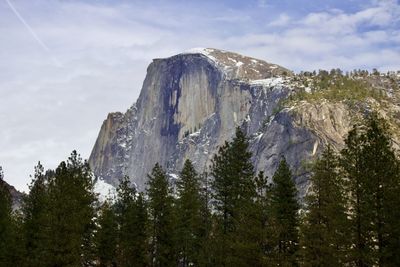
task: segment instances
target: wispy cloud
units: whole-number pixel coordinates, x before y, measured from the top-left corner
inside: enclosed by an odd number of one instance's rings
[[[51,52],[50,48],[47,46],[37,34],[18,11],[15,7],[10,0],[6,0],[6,2],[12,11],[15,15],[25,27],[32,36],[36,41],[45,51],[50,52]],[[60,64],[58,60],[53,56],[52,57],[53,61],[59,66]]]
[[[268,22],[268,26],[277,27],[283,26],[287,26],[291,19],[287,14],[283,13],[279,15],[279,17],[275,20],[274,20],[269,23]]]

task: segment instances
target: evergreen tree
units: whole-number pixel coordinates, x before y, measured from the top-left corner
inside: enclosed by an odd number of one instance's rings
[[[99,267],[110,267],[115,266],[116,262],[117,236],[117,227],[118,227],[116,215],[114,210],[109,201],[105,201],[102,206],[100,211],[100,215],[98,219],[98,228],[95,235],[95,242],[97,258],[99,262]]]
[[[366,171],[367,169],[363,160],[363,146],[365,142],[365,137],[360,133],[361,127],[356,124],[349,133],[347,138],[345,141],[345,147],[341,152],[341,163],[347,183],[346,190],[349,196],[349,205],[351,240],[353,247],[351,251],[351,260],[357,267],[370,266],[371,262],[369,255],[371,255],[370,233],[371,229],[370,222],[370,208],[366,199],[368,199],[366,188]]]
[[[128,266],[132,263],[133,259],[132,246],[132,242],[128,236],[130,233],[130,221],[136,195],[136,189],[131,185],[129,177],[125,176],[120,182],[117,191],[117,201],[115,205],[116,207],[117,218],[119,231],[118,232],[118,252],[117,261],[119,266]]]
[[[137,194],[135,189],[130,186],[129,178],[125,177],[118,189],[118,202],[122,212],[119,215],[120,230],[119,231],[119,239],[118,266],[136,267],[147,266],[149,265],[148,248],[148,240],[147,227],[148,221],[147,206],[144,197],[142,193]]]
[[[273,177],[273,184],[271,190],[271,229],[274,234],[272,238],[273,246],[271,255],[275,265],[280,266],[297,266],[296,255],[298,249],[299,235],[298,231],[299,223],[298,215],[299,205],[296,199],[297,191],[288,165],[285,159],[283,157]]]
[[[40,266],[75,266],[88,265],[92,260],[93,253],[91,244],[94,227],[93,219],[95,215],[94,205],[95,201],[95,195],[93,192],[93,184],[91,171],[87,162],[83,162],[77,152],[73,151],[67,162],[62,162],[57,168],[55,172],[54,178],[50,180],[48,191],[49,191],[49,219],[50,223],[49,232],[49,257]]]
[[[13,238],[12,233],[12,205],[11,196],[9,191],[3,179],[4,179],[2,168],[0,166],[0,266],[3,267],[14,265],[11,261],[11,256],[12,252],[10,249],[9,245]]]
[[[165,172],[157,162],[152,170],[151,174],[148,177],[148,187],[147,191],[149,204],[150,225],[149,226],[150,231],[151,259],[151,266],[158,267],[176,266],[177,263],[175,232],[175,215],[173,209],[173,199],[167,176]]]
[[[354,261],[357,266],[396,266],[400,264],[400,234],[399,225],[400,211],[396,208],[400,203],[399,197],[400,191],[399,161],[393,149],[388,125],[384,120],[380,119],[376,113],[371,113],[361,126],[355,127],[350,133],[346,141],[346,146],[342,153],[344,170],[349,181],[348,188],[351,197],[350,200],[353,240],[354,245],[353,254]]]
[[[199,177],[194,168],[190,160],[186,160],[177,183],[177,188],[178,198],[176,202],[177,218],[177,240],[179,256],[181,262],[180,266],[198,266],[199,260],[200,262],[199,253],[202,248],[202,222],[201,211],[203,203],[201,197]]]
[[[119,217],[120,222],[118,223],[122,224],[123,216],[127,211],[129,207],[134,201],[137,192],[136,191],[135,187],[132,186],[130,180],[128,176],[125,176],[124,178],[119,181],[119,184],[117,190],[117,201],[115,205],[116,211]]]
[[[21,232],[22,219],[18,211],[13,211],[12,206],[12,197],[10,193],[10,189],[4,180],[4,176],[1,165],[0,167],[0,267],[7,266],[22,266],[24,258],[23,244],[23,240]]]
[[[26,266],[38,266],[44,263],[49,256],[49,235],[51,235],[49,228],[50,226],[49,213],[48,184],[49,179],[54,175],[50,172],[45,174],[44,169],[40,162],[35,168],[35,172],[29,187],[30,190],[28,195],[23,199],[22,210],[24,217],[23,231],[26,255],[25,256],[25,262]]]
[[[212,230],[212,226],[211,201],[211,197],[210,178],[206,172],[200,175],[201,184],[200,193],[201,204],[200,205],[200,214],[201,222],[199,230],[200,241],[200,248],[198,254],[198,266],[210,267],[215,266],[213,259],[213,249],[211,240]]]
[[[149,266],[149,240],[147,228],[148,228],[148,213],[147,204],[144,197],[143,193],[139,193],[135,201],[133,208],[129,210],[127,215],[128,221],[127,229],[130,229],[130,234],[126,236],[131,240],[132,244],[132,255],[134,255],[134,262],[128,266],[136,267],[140,267]]]
[[[386,121],[378,117],[377,113],[372,113],[368,118],[366,122],[367,128],[365,135],[367,141],[363,150],[363,156],[367,166],[366,190],[370,199],[372,211],[373,239],[372,246],[375,248],[373,256],[373,264],[379,266],[399,266],[400,264],[400,199],[400,162],[393,148],[389,130],[389,126]]]
[[[23,225],[23,215],[17,210],[12,213],[11,229],[10,230],[11,239],[7,246],[10,253],[8,255],[10,260],[11,266],[24,266],[26,261],[24,244]]]
[[[254,180],[254,170],[251,160],[251,155],[247,138],[240,128],[237,128],[234,139],[230,142],[226,142],[219,150],[218,154],[214,156],[213,160],[211,173],[214,178],[212,185],[214,192],[215,205],[218,228],[216,234],[216,243],[217,253],[216,264],[223,266],[243,266],[254,265],[258,255],[254,256],[257,250],[257,238],[252,230],[255,222],[254,211],[255,213],[254,199],[256,195]]]
[[[329,145],[318,161],[314,164],[312,177],[310,179],[311,185],[310,194],[305,197],[307,210],[302,228],[302,242],[303,266],[343,266],[346,262],[346,258],[349,246],[348,239],[348,223],[346,209],[346,204],[343,185],[343,180],[339,172],[338,160],[337,156]]]
[[[271,249],[272,245],[270,238],[273,234],[271,231],[272,227],[269,227],[271,223],[271,206],[271,186],[268,182],[268,177],[263,174],[265,173],[260,172],[255,179],[256,189],[257,194],[256,199],[255,207],[257,222],[258,222],[255,228],[256,233],[258,236],[259,262],[258,266],[269,266],[270,261],[268,253]]]

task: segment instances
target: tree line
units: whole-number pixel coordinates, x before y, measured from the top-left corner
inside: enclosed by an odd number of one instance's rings
[[[146,192],[137,192],[127,177],[123,178],[118,186],[116,199],[100,203],[94,191],[93,177],[88,164],[74,151],[69,158],[54,170],[45,171],[40,163],[36,166],[28,194],[25,198],[20,212],[12,212],[10,195],[4,187],[0,187],[0,266],[56,267],[73,266],[150,266],[154,267],[189,266],[400,266],[400,161],[392,142],[388,124],[375,113],[371,113],[367,118],[353,127],[345,140],[345,147],[338,153],[329,145],[313,165],[308,194],[302,202],[298,200],[297,191],[289,165],[283,157],[271,180],[262,172],[256,173],[249,150],[249,141],[239,127],[233,139],[224,143],[213,158],[209,173],[198,174],[190,160],[186,160],[176,183],[172,185],[162,165],[156,164],[148,176]]]

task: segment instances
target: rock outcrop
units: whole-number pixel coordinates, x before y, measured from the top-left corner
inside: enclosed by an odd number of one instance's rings
[[[4,186],[10,193],[12,201],[12,208],[13,210],[17,210],[20,209],[23,199],[24,194],[16,190],[14,186],[11,185],[4,181],[5,180],[0,179],[0,186]]]
[[[290,106],[281,104],[298,88],[295,77],[291,71],[280,66],[257,59],[242,56],[234,53],[213,49],[198,49],[164,59],[156,59],[150,64],[138,101],[125,113],[111,113],[104,122],[89,160],[94,173],[112,185],[117,185],[121,176],[128,175],[140,191],[145,188],[148,173],[157,161],[164,166],[172,177],[176,176],[186,159],[191,159],[199,172],[207,170],[211,159],[221,144],[232,137],[236,126],[240,126],[249,135],[254,164],[258,172],[263,171],[271,178],[282,156],[286,158],[292,168],[301,198],[307,191],[308,163],[314,160],[326,144],[330,143],[339,149],[343,144],[343,138],[351,126],[353,117],[348,107],[342,103],[330,103],[322,101],[317,103],[299,102]]]

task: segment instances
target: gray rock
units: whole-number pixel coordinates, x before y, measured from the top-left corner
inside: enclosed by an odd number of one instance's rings
[[[147,174],[157,161],[174,177],[181,169],[186,159],[191,159],[199,172],[208,170],[210,162],[218,147],[231,138],[237,125],[245,130],[250,139],[253,161],[257,171],[263,171],[271,178],[283,155],[291,166],[300,197],[304,196],[308,187],[309,163],[317,157],[327,143],[332,143],[338,150],[343,144],[343,138],[349,129],[351,122],[347,107],[343,104],[320,103],[316,104],[300,103],[288,108],[282,108],[282,103],[295,89],[292,72],[282,67],[259,60],[224,51],[212,49],[202,49],[164,59],[155,59],[150,65],[138,100],[125,114],[112,112],[104,122],[89,160],[95,175],[100,176],[108,183],[116,186],[121,176],[128,175],[141,191],[146,188]]]

